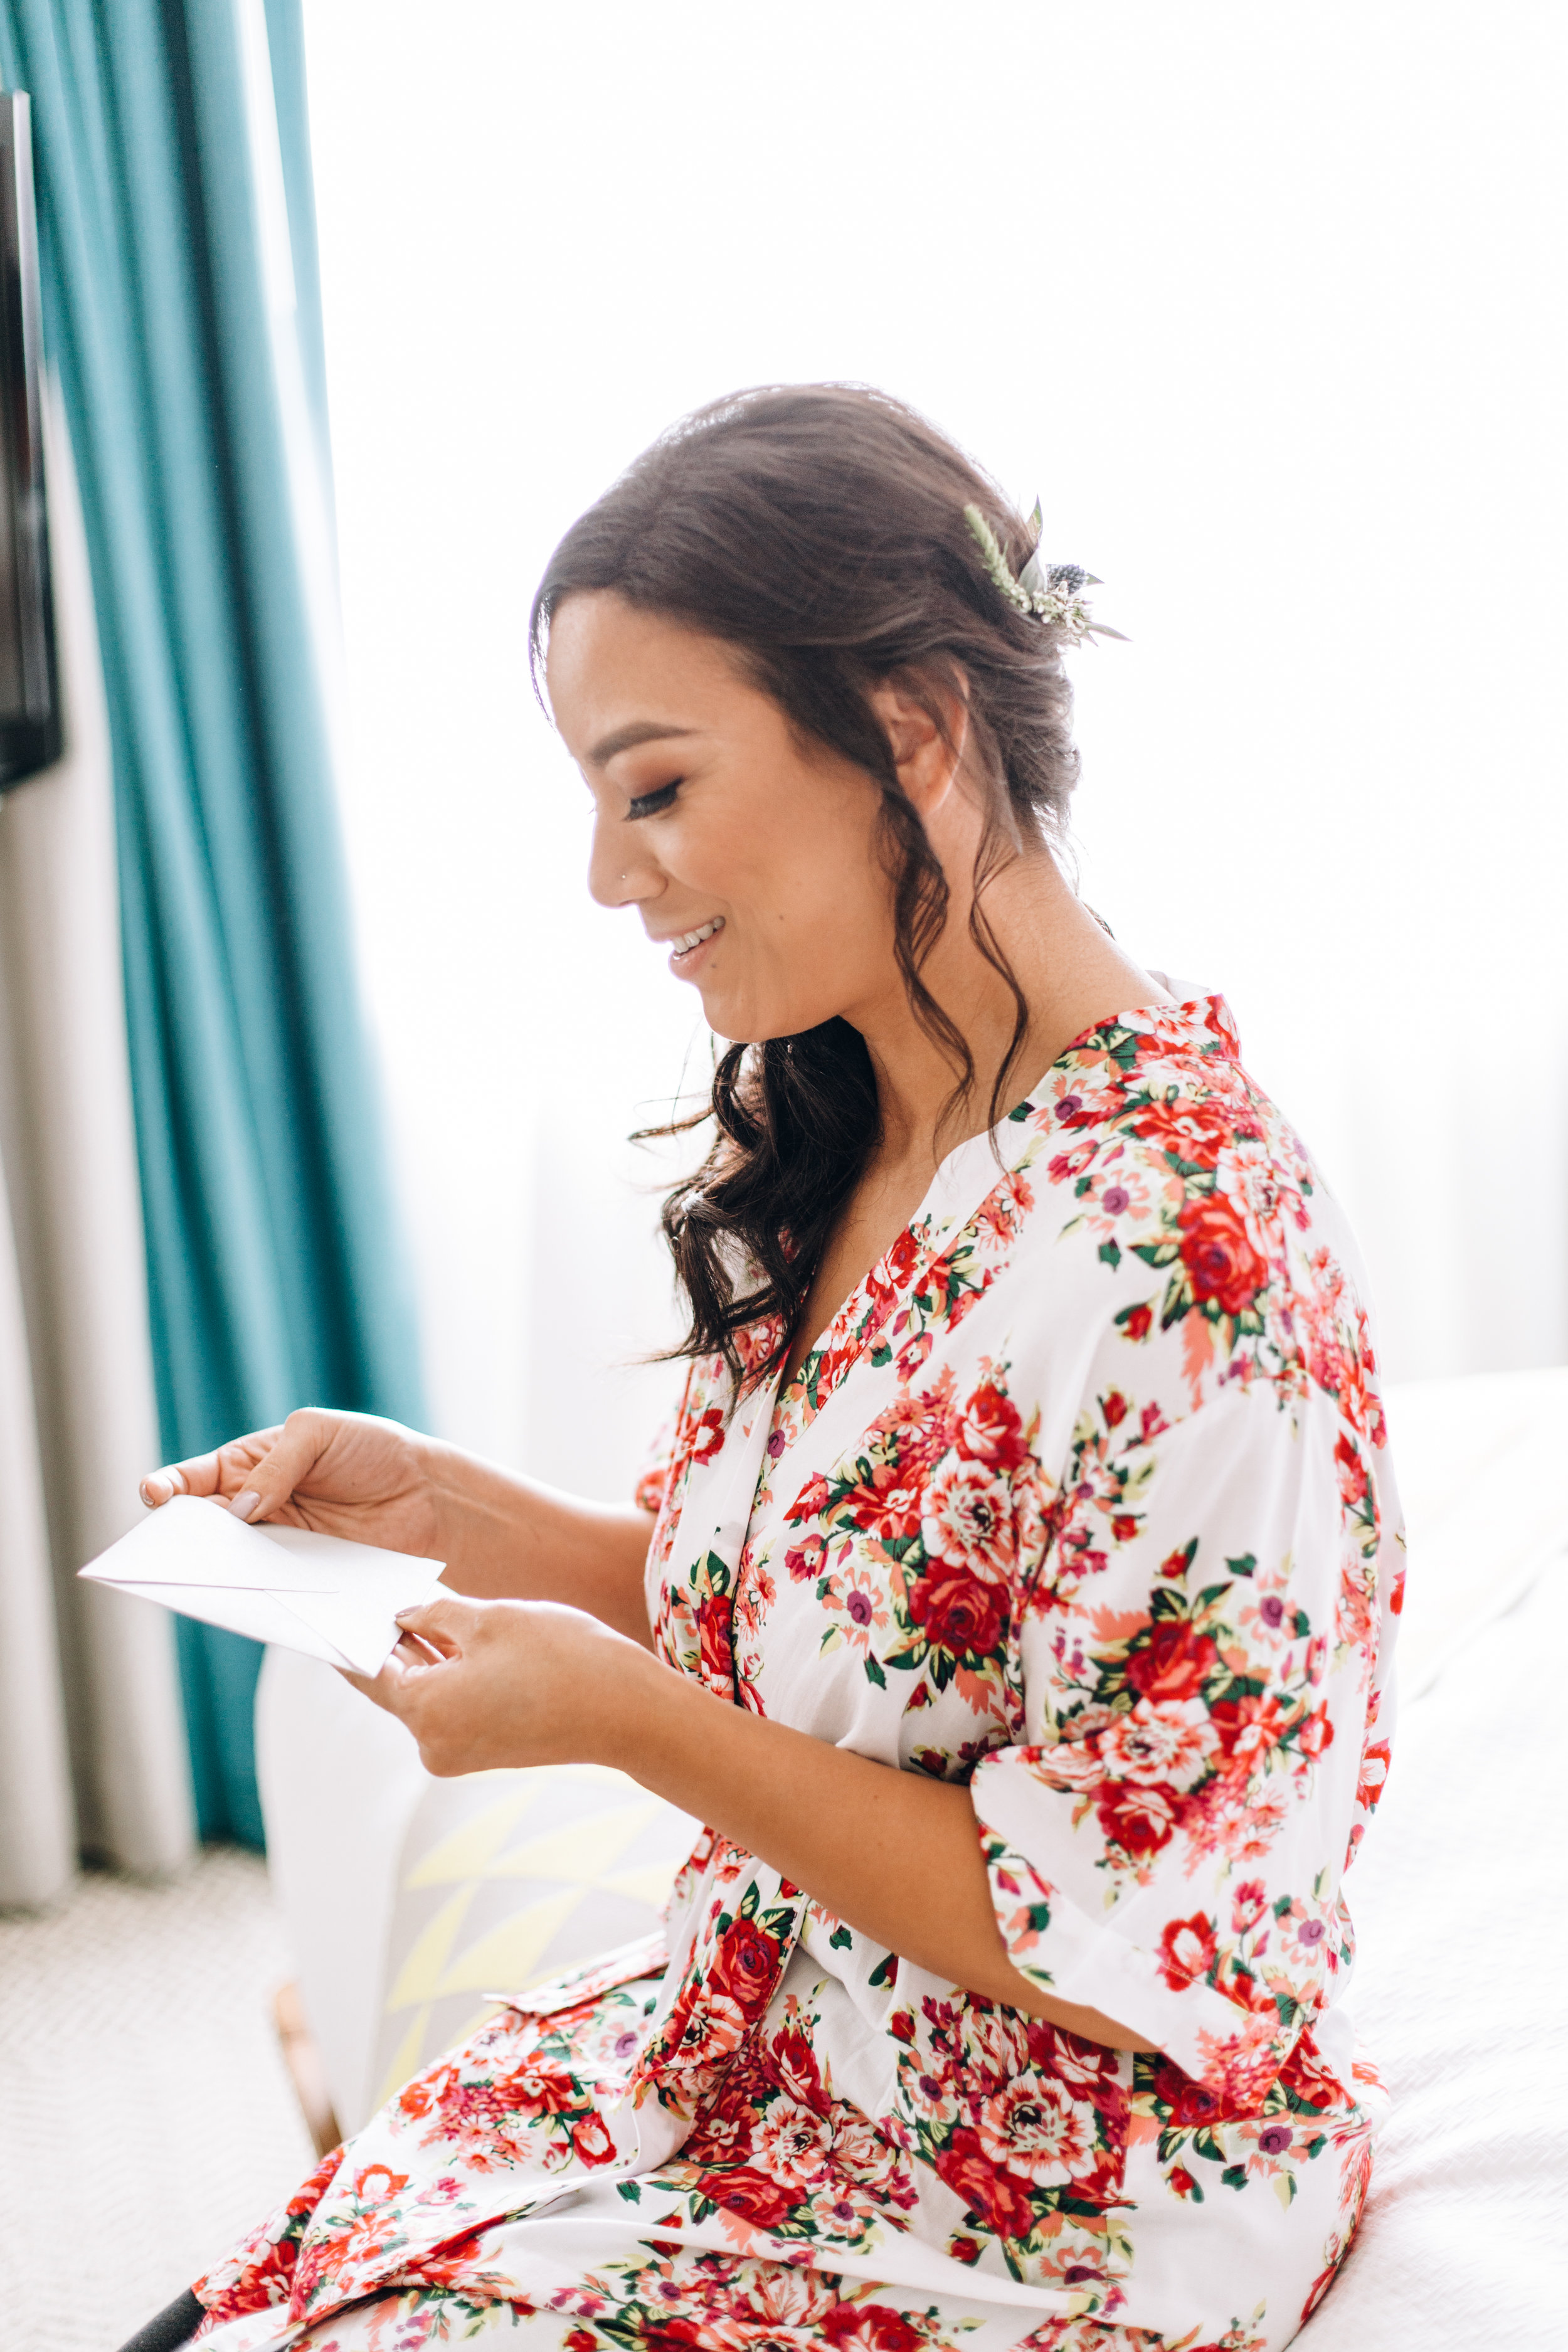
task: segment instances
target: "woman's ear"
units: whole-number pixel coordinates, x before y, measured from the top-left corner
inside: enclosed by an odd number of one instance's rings
[[[968,732],[968,705],[962,690],[922,678],[918,685],[886,681],[872,689],[869,699],[886,731],[904,793],[923,821],[929,821],[949,795],[961,770]]]

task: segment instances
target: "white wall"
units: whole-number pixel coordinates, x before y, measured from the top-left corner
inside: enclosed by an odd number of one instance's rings
[[[1103,575],[1098,611],[1133,640],[1079,656],[1083,887],[1138,955],[1229,992],[1255,1068],[1311,1139],[1360,1226],[1396,1374],[1540,1363],[1568,1357],[1568,985],[1563,951],[1563,192],[1564,15],[1556,5],[982,5],[821,0],[786,6],[306,0],[355,757],[348,812],[363,935],[418,1249],[437,1425],[552,1476],[616,1492],[668,1376],[605,1371],[658,1335],[668,1287],[618,1137],[708,1045],[637,925],[585,900],[586,795],[530,699],[522,640],[531,590],[556,536],[642,445],[684,409],[739,383],[831,376],[878,382],[927,409],[1026,501],[1043,493],[1049,547]]]

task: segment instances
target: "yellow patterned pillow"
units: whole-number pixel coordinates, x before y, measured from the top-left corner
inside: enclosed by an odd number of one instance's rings
[[[382,2010],[371,2080],[378,2105],[445,2049],[466,2037],[492,2010],[486,1992],[520,1992],[576,1963],[649,1933],[657,1926],[676,1872],[695,1841],[700,1825],[618,1771],[592,1765],[485,1772],[428,1785],[405,1834],[388,1941]]]

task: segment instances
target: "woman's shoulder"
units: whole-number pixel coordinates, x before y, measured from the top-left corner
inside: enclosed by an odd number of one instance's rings
[[[1088,1034],[1054,1066],[1018,1121],[1029,1137],[1017,1171],[1031,1190],[1021,1264],[1038,1275],[1037,1296],[1051,1302],[1039,1337],[1054,1355],[1067,1339],[1088,1389],[1107,1381],[1181,1399],[1188,1411],[1240,1380],[1278,1381],[1302,1397],[1314,1391],[1333,1399],[1359,1427],[1368,1424],[1374,1354],[1361,1263],[1343,1216],[1296,1130],[1245,1067],[1234,1021],[1223,999],[1214,995],[1128,1013]]]

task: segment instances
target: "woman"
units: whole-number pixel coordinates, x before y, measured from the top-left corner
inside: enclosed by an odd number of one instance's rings
[[[594,897],[636,908],[721,1039],[710,1156],[665,1213],[690,1319],[686,1388],[668,1453],[632,1510],[576,1503],[390,1424],[316,1410],[147,1481],[152,1504],[184,1487],[233,1508],[443,1558],[461,1598],[419,1610],[369,1696],[405,1718],[436,1773],[587,1759],[617,1766],[710,1825],[676,1886],[665,1948],[637,1948],[528,1995],[411,2084],[196,2291],[214,2347],[383,2352],[515,2330],[525,2346],[1089,2347],[1282,2347],[1334,2273],[1363,2199],[1376,2092],[1338,2002],[1352,1953],[1341,1882],[1387,1758],[1378,1717],[1401,1579],[1397,1515],[1352,1245],[1298,1141],[1245,1074],[1221,1000],[1182,1002],[1128,958],[1077,898],[1056,859],[1074,772],[1061,650],[1089,627],[1079,573],[1041,572],[1026,529],[967,459],[911,413],[871,392],[814,386],[740,395],[659,441],[565,537],[537,595],[533,641],[556,723],[595,797]]]

